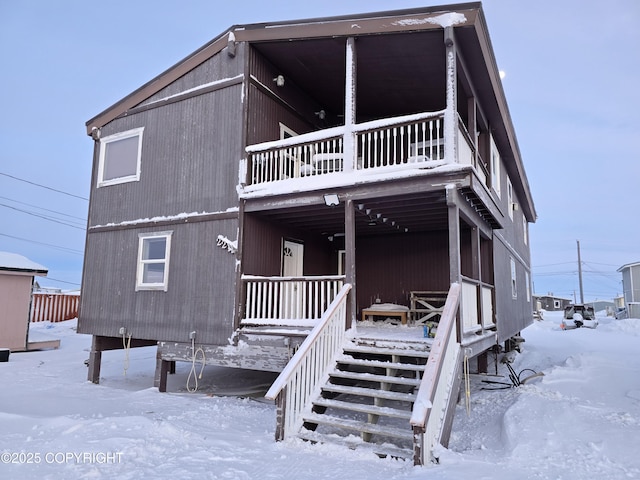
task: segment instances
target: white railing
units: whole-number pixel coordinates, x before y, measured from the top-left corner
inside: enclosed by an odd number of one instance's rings
[[[365,124],[358,125],[356,129],[356,142],[358,146],[358,168],[366,169],[390,166],[438,161],[444,161],[444,141],[443,114],[422,114],[385,120],[381,127],[379,122],[369,122]]]
[[[414,464],[424,464],[425,460],[432,461],[434,448],[440,443],[447,414],[447,410],[452,392],[453,380],[461,360],[461,348],[456,335],[456,316],[460,299],[461,287],[459,283],[453,283],[450,287],[434,341],[431,348],[423,377],[416,397],[410,422],[414,431]]]
[[[246,297],[243,321],[311,320],[320,318],[328,306],[335,298],[344,282],[344,275],[308,277],[267,277],[243,275],[242,279],[245,283],[246,289]]]
[[[347,133],[344,125],[300,135],[277,141],[267,142],[247,147],[249,169],[248,184],[260,184],[295,178],[310,177],[345,171],[430,162],[434,166],[445,160],[444,135],[444,111],[415,114],[367,122],[354,125],[351,133]],[[346,143],[355,145],[356,152],[344,150]],[[344,135],[354,135],[353,142],[345,142]]]
[[[351,288],[351,284],[345,284],[312,331],[306,338],[295,354],[267,392],[265,398],[276,401],[277,407],[277,417],[276,440],[281,440],[298,431],[302,424],[302,412],[308,407],[310,400],[327,376],[329,369],[334,363],[336,355],[340,353],[346,337],[346,310],[348,294]]]

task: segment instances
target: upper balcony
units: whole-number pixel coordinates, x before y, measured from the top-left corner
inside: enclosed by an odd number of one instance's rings
[[[244,192],[260,192],[269,187],[295,185],[295,190],[313,190],[323,186],[352,183],[356,174],[359,181],[366,181],[366,175],[373,179],[392,179],[399,175],[416,175],[416,169],[425,173],[438,167],[453,168],[460,166],[472,166],[481,183],[489,187],[490,176],[484,161],[460,117],[456,115],[455,131],[448,133],[445,128],[445,111],[435,111],[401,116],[355,124],[350,128],[339,126],[290,137],[282,140],[247,146],[247,180]]]

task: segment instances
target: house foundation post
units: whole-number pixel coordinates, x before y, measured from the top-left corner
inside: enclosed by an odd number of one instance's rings
[[[93,336],[92,341],[92,346],[89,357],[88,371],[88,375],[87,379],[95,384],[99,384],[100,373],[101,363],[101,355],[102,351],[100,350],[98,345],[97,336]]]

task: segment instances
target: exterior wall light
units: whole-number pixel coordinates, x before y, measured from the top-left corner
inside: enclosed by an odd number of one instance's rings
[[[333,207],[339,205],[339,198],[337,194],[325,194],[323,195],[324,201],[326,206]]]

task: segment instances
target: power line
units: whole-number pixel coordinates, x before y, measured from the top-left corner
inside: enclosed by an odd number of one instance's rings
[[[17,177],[1,172],[0,171],[0,175],[1,175],[20,181],[42,188],[44,188],[55,192],[73,197],[87,201],[88,201],[88,198],[83,197],[70,193],[50,187]]]
[[[0,236],[2,236],[14,239],[31,243],[45,246],[76,254],[83,255],[82,251],[69,248],[45,243],[27,239],[6,234],[0,232]]]
[[[47,276],[48,277],[43,277],[46,278],[48,280],[60,283],[70,284],[71,285],[80,286],[80,284],[78,283],[66,281],[54,279]]]
[[[11,209],[37,217],[56,223],[64,225],[81,230],[85,231],[86,229],[85,227],[81,227],[55,219],[47,217],[48,216],[41,215],[11,206],[4,204],[0,203],[0,207],[1,206]]]
[[[72,218],[86,222],[86,218],[80,217],[49,209],[35,205],[30,204],[9,198],[8,197],[0,196],[0,199],[8,200],[12,202],[31,207],[46,211],[67,217]]]

